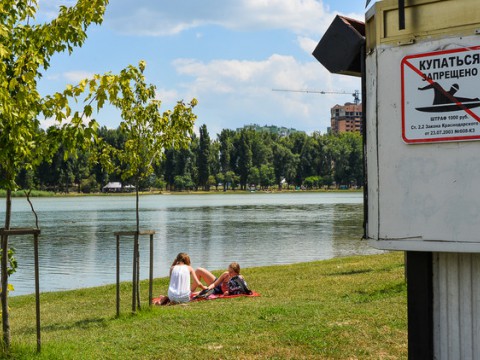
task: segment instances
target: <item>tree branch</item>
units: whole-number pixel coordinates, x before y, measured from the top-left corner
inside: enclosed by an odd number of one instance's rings
[[[30,197],[31,189],[27,192],[25,189],[24,192],[27,198],[27,200],[35,217],[35,221],[36,229],[39,229],[38,221],[38,217],[36,212],[30,199]]]

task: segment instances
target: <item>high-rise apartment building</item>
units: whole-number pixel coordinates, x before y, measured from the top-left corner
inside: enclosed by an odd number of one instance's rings
[[[362,104],[357,104],[348,102],[343,105],[338,105],[338,104],[331,108],[331,130],[333,133],[352,132],[359,131],[357,132],[362,132]]]

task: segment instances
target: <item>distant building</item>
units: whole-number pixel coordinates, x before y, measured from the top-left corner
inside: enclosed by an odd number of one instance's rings
[[[103,192],[121,192],[122,190],[122,184],[119,182],[110,182],[102,188]]]
[[[131,185],[129,185],[121,186],[123,185],[119,182],[110,182],[102,188],[102,191],[105,192],[130,192],[135,190],[135,186]]]
[[[362,104],[357,104],[348,102],[343,105],[338,105],[338,104],[331,108],[331,132],[335,133],[350,132],[362,132]]]

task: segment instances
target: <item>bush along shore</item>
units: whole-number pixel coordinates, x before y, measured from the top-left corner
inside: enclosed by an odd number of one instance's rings
[[[116,318],[115,285],[61,292],[41,294],[41,330],[42,348],[39,354],[36,350],[35,300],[33,295],[10,297],[12,343],[8,354],[3,351],[0,357],[5,359],[253,359],[407,359],[407,334],[406,289],[404,274],[403,253],[395,252],[378,255],[359,256],[289,265],[248,268],[242,271],[251,288],[262,295],[258,297],[210,300],[172,306],[148,306],[148,282],[141,282],[141,310],[131,314],[131,283],[121,283],[121,315]],[[154,296],[166,294],[168,285],[167,277],[154,280]]]

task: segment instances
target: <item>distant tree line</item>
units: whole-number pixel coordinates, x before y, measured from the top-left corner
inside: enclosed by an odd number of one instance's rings
[[[301,132],[295,132],[284,135],[267,131],[257,131],[249,127],[235,130],[223,129],[214,141],[210,137],[206,125],[202,125],[199,130],[199,135],[194,135],[188,148],[183,150],[167,149],[160,164],[156,166],[154,174],[139,184],[140,190],[159,189],[171,191],[194,190],[223,190],[267,189],[289,187],[312,189],[335,186],[340,187],[363,186],[363,162],[362,139],[360,133],[322,134],[315,132],[311,135]],[[81,192],[85,193],[98,192],[109,182],[120,181],[121,166],[125,165],[118,164],[116,171],[107,171],[94,161],[98,154],[92,154],[95,150],[79,154],[75,157],[67,155],[60,146],[51,163],[44,162],[34,169],[21,171],[16,182],[24,189],[47,190],[57,192]],[[109,129],[103,127],[98,130],[98,137],[121,151],[125,146],[126,139],[121,129]]]

